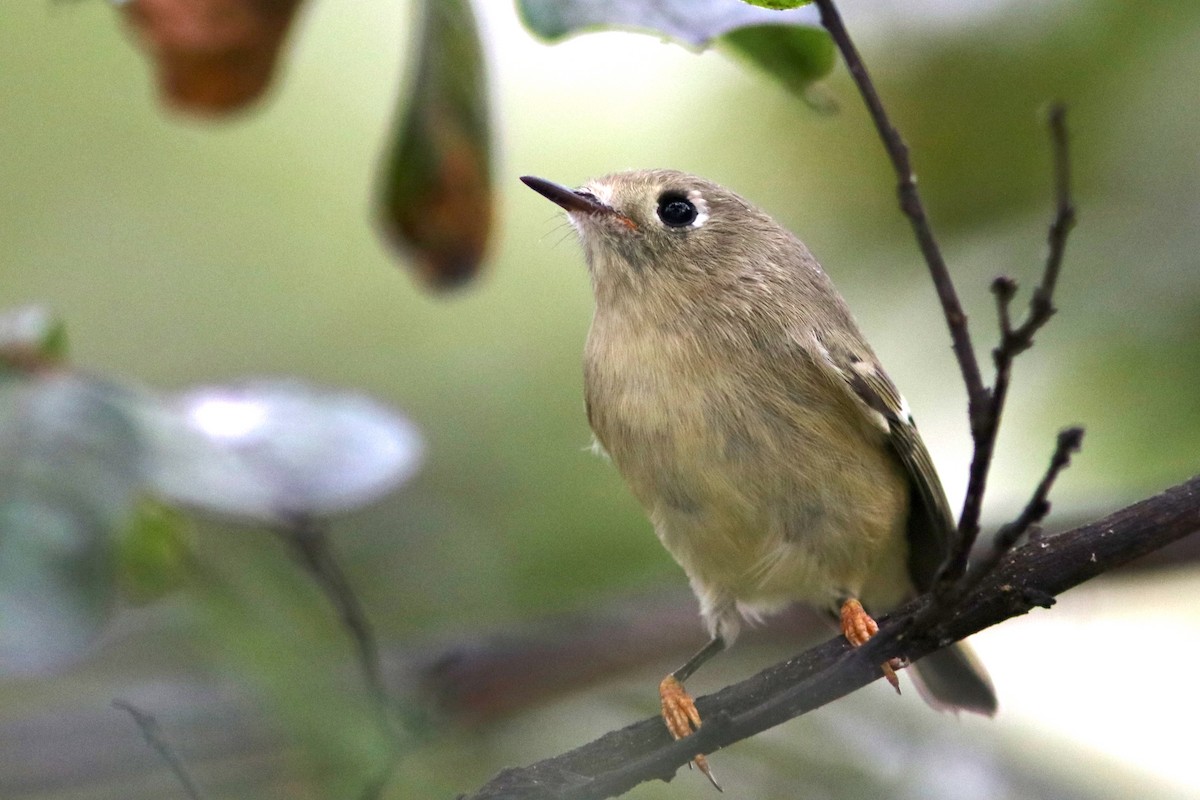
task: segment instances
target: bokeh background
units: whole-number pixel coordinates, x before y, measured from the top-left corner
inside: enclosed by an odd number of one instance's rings
[[[47,303],[67,321],[74,364],[135,383],[168,390],[261,375],[286,375],[366,393],[401,410],[423,429],[429,450],[423,474],[383,503],[335,522],[335,545],[389,654],[397,687],[437,654],[515,631],[545,645],[605,618],[637,620],[639,609],[667,607],[662,655],[502,714],[438,717],[407,747],[386,797],[451,797],[474,788],[502,766],[545,758],[655,711],[657,680],[704,639],[682,579],[611,467],[588,454],[579,362],[592,304],[582,259],[559,213],[515,180],[528,172],[570,184],[623,167],[671,166],[707,175],[753,199],[801,235],[826,265],[914,410],[955,505],[962,496],[969,450],[962,390],[934,294],[895,198],[889,166],[843,70],[822,84],[841,112],[821,115],[764,77],[717,53],[696,54],[648,36],[610,31],[547,47],[523,30],[510,2],[479,3],[496,115],[497,236],[483,278],[453,295],[428,295],[385,248],[372,223],[376,175],[402,85],[410,18],[404,2],[365,0],[354,7],[315,1],[301,13],[278,86],[261,106],[229,122],[196,122],[160,110],[147,65],[105,3],[4,3],[0,14],[0,304]],[[1052,98],[1068,102],[1080,218],[1058,293],[1060,313],[1018,365],[987,511],[990,524],[1015,513],[1044,467],[1059,426],[1084,423],[1085,449],[1056,488],[1053,525],[1094,517],[1191,476],[1200,464],[1200,50],[1200,5],[1182,0],[1143,5],[1111,0],[847,3],[844,14],[914,155],[922,190],[983,348],[993,341],[990,277],[1005,272],[1031,285],[1040,268],[1052,196],[1043,111]],[[195,521],[187,530],[194,565],[183,589],[150,605],[128,606],[86,659],[60,675],[0,680],[0,797],[24,799],[166,797],[179,789],[110,700],[127,696],[154,714],[213,797],[351,797],[381,748],[337,621],[274,537]],[[1002,697],[996,721],[943,717],[877,686],[716,756],[713,765],[734,797],[1200,797],[1193,748],[1200,703],[1188,686],[1200,655],[1200,580],[1192,567],[1107,577],[974,639]],[[694,691],[710,692],[800,648],[777,639],[734,649],[691,680]],[[633,798],[684,797],[708,790],[698,775],[682,773],[673,783],[638,787]]]

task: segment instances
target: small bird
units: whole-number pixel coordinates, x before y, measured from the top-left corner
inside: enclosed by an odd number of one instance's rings
[[[943,488],[903,398],[864,339],[840,294],[806,246],[767,214],[716,183],[678,171],[659,169],[614,173],[573,190],[530,175],[520,180],[564,209],[583,246],[596,301],[584,357],[586,410],[593,433],[644,508],[659,538],[689,578],[711,641],[659,685],[664,722],[676,740],[699,728],[700,716],[682,684],[702,663],[734,642],[741,626],[798,600],[830,612],[851,645],[863,645],[878,629],[867,609],[882,613],[929,589],[953,539],[954,522]],[[932,653],[916,664],[918,690],[932,706],[994,715],[997,702],[989,677],[964,643]],[[898,691],[894,663],[880,667]],[[703,755],[695,763],[713,780]]]

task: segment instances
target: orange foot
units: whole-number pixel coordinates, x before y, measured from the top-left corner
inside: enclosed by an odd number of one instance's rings
[[[852,598],[845,601],[841,607],[840,616],[841,626],[843,634],[852,646],[858,647],[867,642],[878,630],[878,626],[874,619],[868,614],[857,599]],[[884,676],[893,687],[900,693],[899,681],[895,671],[903,666],[902,659],[893,659],[881,666]]]
[[[672,675],[668,675],[660,684],[659,689],[663,718],[667,728],[675,740],[689,735],[700,727],[701,721],[693,699],[686,691],[682,683]],[[693,761],[699,769],[720,792],[721,788],[712,773],[704,754],[697,754]]]

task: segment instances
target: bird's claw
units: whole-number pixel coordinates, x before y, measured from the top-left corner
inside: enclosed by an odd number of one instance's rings
[[[858,599],[850,598],[843,603],[840,612],[841,627],[843,634],[852,646],[857,647],[863,645],[878,632],[878,624],[865,610]],[[885,678],[899,694],[900,690],[899,680],[896,671],[906,665],[902,658],[893,658],[880,666]]]
[[[701,722],[700,716],[693,699],[687,692],[681,682],[672,675],[668,675],[660,684],[659,689],[663,720],[672,737],[677,740],[689,735],[700,728]],[[697,754],[692,762],[709,780],[717,790],[721,792],[721,788],[712,772],[706,757],[702,754]]]

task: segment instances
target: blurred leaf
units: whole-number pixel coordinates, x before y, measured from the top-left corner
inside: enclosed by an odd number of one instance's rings
[[[830,37],[825,30],[798,26],[760,25],[740,28],[725,35],[721,41],[724,46],[782,82],[786,88],[800,95],[818,108],[828,109],[820,103],[824,99],[811,95],[811,84],[831,71],[836,61],[836,50]]]
[[[187,572],[187,564],[190,554],[183,536],[184,519],[178,511],[154,501],[143,499],[136,506],[131,522],[118,540],[118,572],[121,594],[125,599],[136,604],[145,604],[157,599],[182,586]]]
[[[382,227],[395,247],[414,258],[419,275],[433,288],[447,288],[464,283],[477,273],[491,232],[493,198],[490,169],[490,129],[485,62],[469,0],[419,0],[420,21],[414,32],[417,53],[409,80],[409,98],[403,115],[396,127],[381,190]]]
[[[775,11],[748,5],[740,0],[518,0],[518,8],[525,25],[538,36],[553,41],[578,33],[615,28],[627,28],[653,33],[696,47],[706,46],[724,35],[741,28],[766,25],[795,25],[817,27],[817,16],[809,10]]]
[[[0,372],[6,369],[27,369],[57,362],[65,358],[67,346],[65,326],[45,308],[40,306],[27,306],[8,310],[0,315]]]
[[[794,8],[809,4],[812,0],[744,0],[744,2],[770,9],[780,10]]]
[[[131,514],[139,481],[142,451],[135,431],[115,389],[99,382],[62,374],[0,378],[0,569],[0,672],[33,673],[64,667],[90,643],[110,616],[114,595],[113,540]]]
[[[276,524],[304,516],[327,516],[372,502],[408,479],[418,466],[423,445],[414,426],[402,417],[363,396],[318,390],[290,381],[260,381],[231,386],[204,388],[188,392],[167,403],[144,402],[139,419],[146,431],[149,466],[146,474],[152,489],[164,499],[210,513]]]
[[[191,113],[223,114],[243,108],[259,98],[270,84],[280,50],[300,0],[129,0],[119,4],[123,15],[157,66],[160,94],[167,104]]]
[[[602,0],[518,0],[518,8],[527,27],[542,38],[554,41],[576,33],[615,28],[627,28],[661,35],[693,47],[703,47],[718,42],[778,79],[788,88],[818,106],[824,105],[823,99],[807,94],[809,84],[829,73],[835,63],[833,43],[820,25],[813,9],[795,9],[799,2],[759,3],[765,8],[748,5],[740,0],[619,0],[613,3]]]

